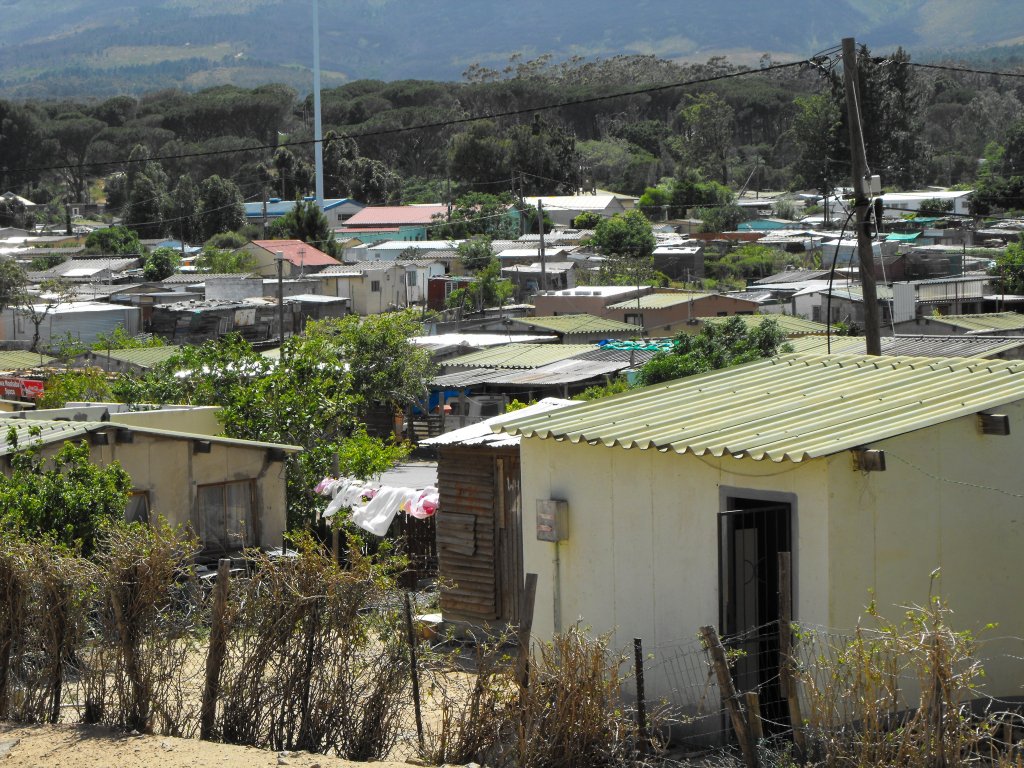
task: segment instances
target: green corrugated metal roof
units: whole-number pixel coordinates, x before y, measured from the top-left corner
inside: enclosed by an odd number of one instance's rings
[[[17,439],[16,445],[22,449],[35,445],[44,445],[78,438],[92,432],[112,429],[123,430],[182,440],[202,440],[218,444],[257,448],[275,448],[290,452],[299,452],[303,449],[298,446],[182,432],[110,422],[86,421],[73,422],[26,418],[5,417],[0,420],[0,425],[5,430],[4,436],[0,438],[0,456],[15,452],[6,438],[8,428],[15,428]],[[33,434],[37,429],[39,434]]]
[[[680,292],[676,293],[654,293],[609,305],[609,309],[647,309],[661,309],[699,300],[715,295],[710,293],[693,293]]]
[[[970,331],[1015,330],[1024,328],[1024,314],[1013,312],[959,315],[953,315],[930,318],[934,321],[943,323]]]
[[[540,329],[547,330],[567,335],[632,332],[638,335],[644,330],[640,326],[587,314],[564,315],[523,318],[518,322]]]
[[[829,340],[826,335],[814,335],[810,334],[787,340],[793,352],[805,354],[828,354]],[[864,355],[866,342],[864,337],[838,336],[833,334],[831,338],[831,353],[838,353],[853,352]]]
[[[798,462],[865,445],[1024,398],[1024,363],[970,358],[873,357],[848,355],[817,356],[793,354],[678,380],[523,419],[508,421],[503,428],[514,435],[602,443],[607,446],[650,448],[698,455],[731,456]]]
[[[0,354],[0,370],[7,371],[18,370],[39,367],[51,364],[56,361],[56,358],[25,351],[2,351]]]
[[[496,347],[472,353],[445,361],[444,368],[465,367],[513,368],[534,368],[574,357],[597,348],[591,344],[545,344],[511,343],[500,347]]]
[[[109,358],[144,368],[151,368],[165,361],[179,352],[181,346],[169,345],[168,346],[113,350],[109,351]],[[105,349],[100,351],[94,351],[94,355],[98,358],[106,357],[108,353]]]
[[[918,239],[923,234],[920,232],[916,232],[912,233],[889,233],[886,238],[886,242],[912,242]]]
[[[0,440],[0,457],[37,445],[44,445],[54,442],[68,440],[83,436],[101,423],[97,422],[81,422],[34,420],[15,418],[3,418],[0,423],[4,433]],[[16,441],[13,446],[7,439],[12,428],[16,437]],[[102,426],[109,426],[108,422]]]
[[[827,328],[826,324],[790,315],[772,314],[764,315],[737,315],[750,329],[758,326],[767,319],[775,320],[782,331],[788,336],[792,336],[812,334],[827,334]],[[702,318],[703,322],[715,324],[726,322],[732,318],[724,317]]]

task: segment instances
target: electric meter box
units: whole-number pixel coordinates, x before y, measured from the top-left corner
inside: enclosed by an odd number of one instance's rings
[[[540,541],[560,542],[568,539],[568,502],[564,500],[540,499],[537,501],[536,518],[536,538]]]

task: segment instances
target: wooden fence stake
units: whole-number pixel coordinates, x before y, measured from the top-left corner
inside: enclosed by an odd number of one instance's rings
[[[642,638],[634,638],[634,649],[636,684],[637,710],[636,715],[638,728],[639,750],[640,754],[647,754],[649,745],[645,697],[644,667],[642,643]]]
[[[421,709],[415,633],[410,602],[409,593],[405,592],[405,611],[410,657],[413,700],[417,733],[420,752],[424,752],[425,746]]]
[[[747,720],[751,736],[756,743],[764,739],[764,733],[762,720],[760,714],[760,707],[759,696],[756,691],[748,691],[743,694],[745,699]]]
[[[217,702],[219,695],[220,674],[226,652],[227,638],[227,626],[226,617],[230,575],[231,559],[219,559],[213,599],[210,636],[206,661],[205,678],[200,717],[200,739],[209,740],[213,738]]]
[[[749,728],[729,671],[724,647],[714,627],[705,625],[700,631],[705,644],[710,654],[723,700],[729,712],[732,724],[741,748],[746,768],[759,768],[756,745],[751,737]]]
[[[779,582],[778,588],[780,609],[779,636],[779,670],[781,691],[787,702],[794,742],[799,760],[806,759],[807,754],[802,715],[795,673],[795,665],[792,647],[792,607],[791,552],[780,552],[778,564]]]
[[[149,717],[149,693],[145,689],[135,645],[135,634],[127,616],[118,588],[116,585],[110,594],[113,613],[124,663],[125,674],[129,682],[133,703],[132,710],[127,714],[128,725],[142,733],[146,730]],[[140,581],[137,564],[130,575],[129,590],[134,590]]]
[[[517,671],[516,678],[520,686],[521,698],[525,697],[525,692],[529,685],[529,670],[530,642],[535,605],[537,581],[537,573],[527,573],[520,603],[520,622],[517,635],[518,643]]]

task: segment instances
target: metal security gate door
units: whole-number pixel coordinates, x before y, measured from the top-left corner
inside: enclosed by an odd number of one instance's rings
[[[729,499],[731,510],[719,514],[719,569],[720,623],[725,645],[736,652],[733,671],[737,691],[758,691],[766,729],[770,730],[773,723],[784,724],[789,714],[779,686],[779,552],[791,552],[791,505],[744,499]]]

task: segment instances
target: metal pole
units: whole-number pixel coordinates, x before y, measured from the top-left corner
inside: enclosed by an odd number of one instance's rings
[[[319,0],[313,0],[313,56],[314,60],[313,73],[314,129],[315,184],[316,200],[317,205],[323,212],[324,204],[323,143],[321,105],[320,58],[319,14],[318,10]]]
[[[542,291],[547,290],[547,277],[544,232],[543,205],[542,199],[538,199],[538,221],[540,240],[539,239],[541,271],[541,283],[540,288]]]
[[[277,252],[275,258],[277,265],[277,288],[279,304],[278,310],[280,355],[283,359],[285,334],[284,321],[283,286],[283,269],[284,257],[283,252]]]
[[[647,718],[646,713],[644,672],[642,638],[634,638],[634,652],[636,683],[637,707],[636,715],[638,728],[639,750],[640,754],[646,754],[648,750]]]
[[[864,303],[866,351],[868,355],[880,355],[880,321],[874,270],[872,239],[866,225],[868,211],[870,206],[865,148],[864,144],[859,103],[857,59],[856,47],[854,38],[844,38],[842,42],[845,95],[847,106],[854,193],[854,206],[863,299]]]

